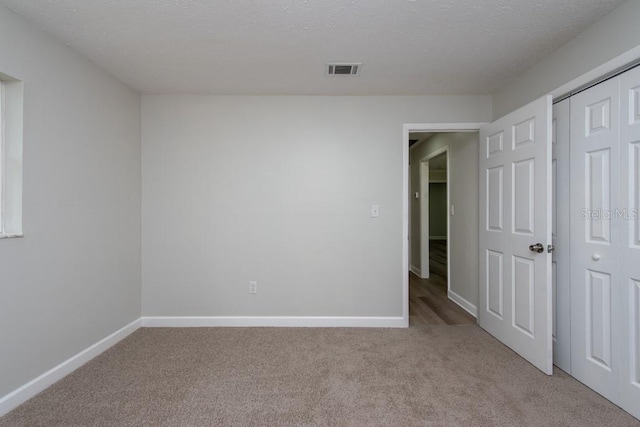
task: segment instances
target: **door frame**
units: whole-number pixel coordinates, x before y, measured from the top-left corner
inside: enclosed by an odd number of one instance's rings
[[[430,219],[429,211],[430,205],[430,166],[429,162],[432,158],[446,153],[447,159],[447,168],[446,172],[447,194],[446,196],[447,210],[450,210],[450,187],[448,184],[450,180],[450,159],[449,146],[440,148],[420,159],[420,182],[420,219],[419,217],[421,231],[420,236],[420,268],[421,278],[430,278],[430,231],[429,233]],[[450,249],[447,244],[447,291],[450,292],[450,271],[449,267]],[[447,214],[447,226],[446,237],[448,242],[450,238],[450,221]]]
[[[450,122],[448,123],[409,123],[403,124],[403,163],[402,168],[403,172],[402,207],[403,217],[402,233],[402,299],[403,323],[405,327],[409,327],[409,271],[410,267],[409,254],[409,220],[410,216],[409,207],[409,136],[411,132],[479,132],[480,128],[489,122]],[[450,156],[448,156],[448,163],[450,160]],[[450,244],[447,249],[449,253]]]
[[[458,123],[454,122],[440,123],[424,123],[407,123],[403,125],[403,201],[402,252],[402,297],[403,325],[408,328],[409,322],[409,307],[408,303],[409,277],[409,150],[409,132],[426,132],[430,131],[439,132],[477,132],[482,126],[490,122],[474,123]],[[601,64],[552,90],[543,92],[549,93],[555,99],[589,82],[630,63],[640,57],[640,46],[637,46]],[[529,99],[534,99],[533,94]]]

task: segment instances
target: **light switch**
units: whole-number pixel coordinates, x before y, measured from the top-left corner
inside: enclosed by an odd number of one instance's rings
[[[371,208],[371,217],[374,218],[378,218],[379,216],[379,205],[372,205]]]

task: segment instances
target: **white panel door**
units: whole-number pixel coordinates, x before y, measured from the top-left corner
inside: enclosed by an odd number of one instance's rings
[[[480,288],[478,318],[480,326],[544,372],[552,375],[552,325],[551,254],[546,250],[551,241],[552,194],[551,165],[551,96],[545,96],[483,128],[480,132],[479,180],[480,188]],[[529,246],[540,243],[541,253],[531,250]]]
[[[619,216],[621,224],[621,254],[620,285],[622,294],[621,321],[621,379],[620,402],[621,406],[640,419],[640,67],[624,73],[621,77],[620,140],[621,160],[620,164],[621,178],[621,199]]]
[[[579,380],[611,400],[617,401],[619,389],[620,340],[619,321],[621,294],[619,268],[619,224],[611,214],[619,201],[619,78],[614,78],[573,96],[571,100],[571,171],[571,274],[572,278],[571,301],[571,338],[572,342],[571,361],[571,374]]]
[[[570,261],[570,217],[569,213],[570,183],[570,98],[553,105],[552,140],[553,213],[552,226],[552,240],[555,248],[552,254],[553,322],[553,354],[554,364],[567,373],[571,373],[571,361],[570,308],[571,304]]]

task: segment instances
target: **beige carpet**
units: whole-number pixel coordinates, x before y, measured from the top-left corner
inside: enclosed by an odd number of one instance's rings
[[[248,426],[456,426],[526,425],[535,426],[623,426],[640,425],[639,421],[560,371],[548,378],[474,325],[444,326],[404,329],[320,329],[232,328],[142,329],[36,397],[0,419],[0,426]]]

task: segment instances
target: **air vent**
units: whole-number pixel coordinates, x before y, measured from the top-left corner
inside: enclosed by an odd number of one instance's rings
[[[332,63],[328,64],[327,73],[330,75],[355,76],[358,75],[361,68],[362,63]]]

